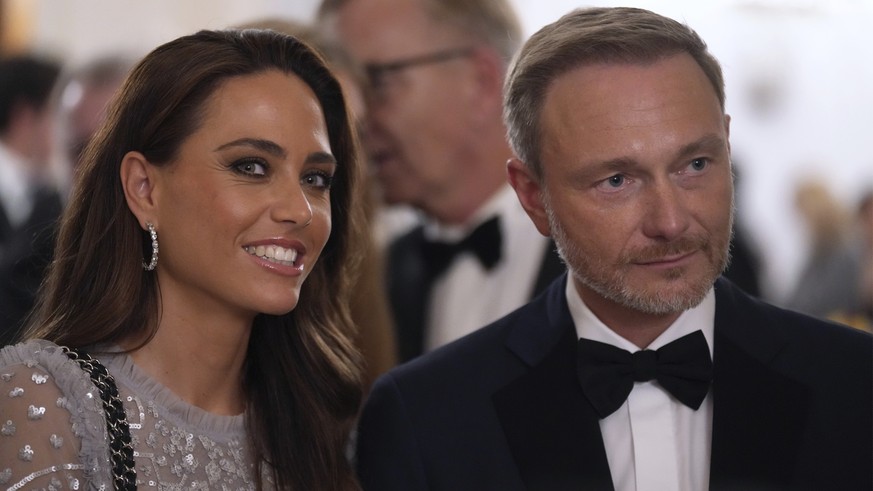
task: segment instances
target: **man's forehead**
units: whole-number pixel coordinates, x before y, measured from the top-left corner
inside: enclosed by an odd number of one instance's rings
[[[645,110],[648,105],[664,103],[664,97],[676,100],[693,98],[718,104],[718,96],[702,69],[690,55],[683,53],[652,61],[642,62],[602,62],[582,63],[561,73],[552,79],[545,91],[543,105],[543,112],[551,111],[568,112],[567,102],[573,103],[586,113],[607,112],[617,106],[633,106],[639,110]]]
[[[352,54],[362,62],[384,62],[403,57],[419,55],[425,51],[449,45],[461,36],[451,25],[440,22],[431,15],[422,2],[403,0],[364,0],[366,1],[347,2],[337,14],[333,26],[338,36]]]

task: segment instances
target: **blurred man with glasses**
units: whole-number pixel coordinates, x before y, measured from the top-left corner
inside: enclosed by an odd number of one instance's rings
[[[522,305],[564,270],[550,241],[540,236],[528,221],[506,181],[506,161],[512,157],[501,115],[503,81],[510,60],[523,40],[518,21],[507,0],[325,0],[319,11],[319,19],[362,67],[368,104],[364,140],[385,203],[410,205],[421,213],[422,224],[394,240],[387,249],[388,286],[397,328],[400,360],[407,360],[466,334]]]

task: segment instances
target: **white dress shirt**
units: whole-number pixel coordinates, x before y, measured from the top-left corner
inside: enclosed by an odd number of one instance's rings
[[[696,411],[686,406],[673,397],[655,381],[636,382],[626,402],[615,412],[599,422],[615,491],[698,491],[708,489],[711,448],[712,418],[712,390],[708,393],[700,408]],[[566,294],[571,315],[575,325],[578,337],[602,342],[633,352],[641,349],[618,335],[597,318],[580,298],[571,275],[567,282]],[[696,330],[703,331],[712,357],[715,306],[714,290],[710,291],[701,304],[685,312],[663,333],[646,348],[654,350]]]
[[[501,259],[490,271],[485,269],[474,254],[466,251],[459,254],[446,271],[433,285],[428,312],[428,330],[425,334],[425,351],[431,350],[469,333],[501,317],[524,304],[530,299],[549,241],[539,233],[521,206],[512,188],[507,184],[476,213],[469,223],[461,227],[448,227],[433,223],[425,224],[424,233],[427,238],[453,242],[462,240],[477,226],[495,216],[499,216],[502,239]]]
[[[31,178],[29,174],[27,164],[24,159],[0,142],[0,206],[5,212],[10,224],[14,228],[21,226],[28,218],[34,205],[33,200]]]

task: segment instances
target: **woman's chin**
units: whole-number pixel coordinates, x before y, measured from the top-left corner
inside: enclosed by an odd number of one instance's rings
[[[287,314],[295,309],[298,303],[298,297],[296,292],[291,298],[287,297],[280,299],[276,299],[276,301],[263,304],[259,311],[264,314],[274,316],[279,316]]]

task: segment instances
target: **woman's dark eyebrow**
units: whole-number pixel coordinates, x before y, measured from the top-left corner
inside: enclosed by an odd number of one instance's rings
[[[253,138],[241,138],[221,145],[216,150],[220,151],[228,148],[242,146],[253,147],[257,149],[268,153],[277,157],[286,157],[286,152],[284,148],[274,142],[268,140]]]
[[[336,164],[338,163],[336,159],[332,154],[326,152],[322,152],[314,152],[308,155],[305,162],[309,164]]]
[[[227,148],[243,146],[248,147],[253,147],[261,151],[263,151],[280,158],[283,158],[287,155],[285,149],[276,143],[269,140],[253,138],[242,138],[221,145],[216,149],[219,151]],[[309,154],[306,159],[306,163],[325,164],[338,164],[336,159],[331,153],[318,151]]]

